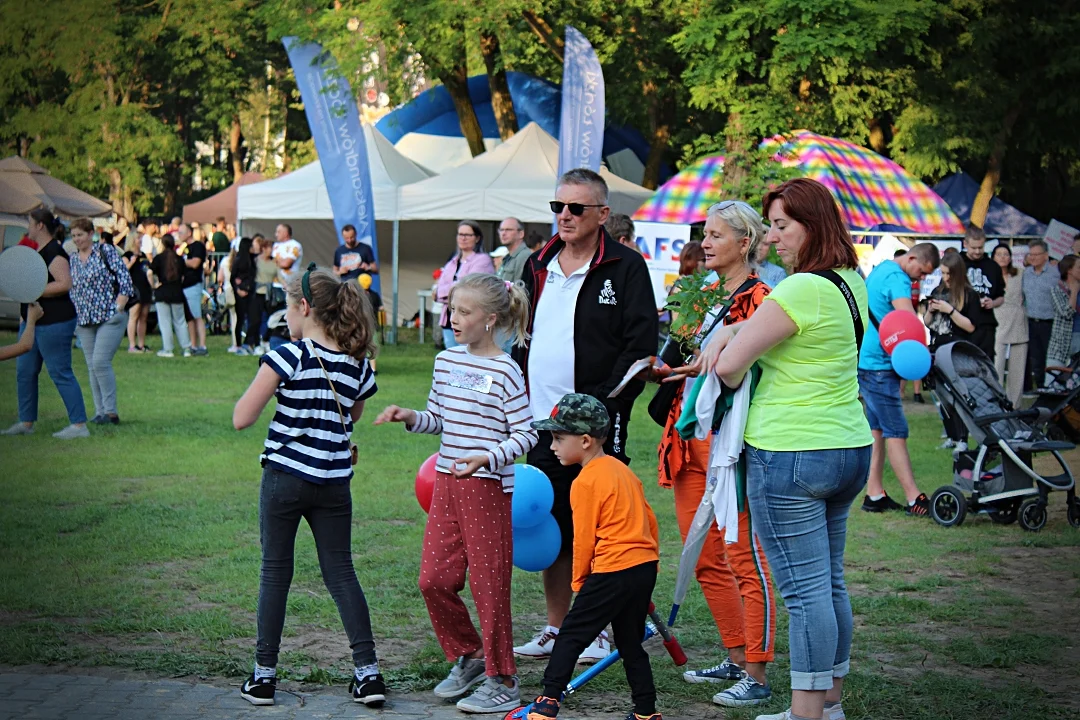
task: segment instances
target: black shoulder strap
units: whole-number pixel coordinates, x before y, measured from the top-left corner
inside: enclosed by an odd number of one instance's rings
[[[844,280],[834,270],[823,270],[819,271],[812,271],[812,273],[828,280],[836,286],[844,297],[850,311],[854,328],[856,338],[857,352],[861,353],[861,348],[864,332],[864,325],[856,301],[850,288]],[[871,319],[876,329],[877,325],[871,314]]]
[[[118,284],[118,279],[117,274],[110,265],[105,252],[105,247],[104,243],[98,243],[97,246],[98,253],[109,274],[113,277],[114,282]]]
[[[749,290],[763,281],[758,278],[751,277],[747,279],[732,293],[728,297],[722,305],[722,309],[718,313],[713,322],[705,332],[701,333],[701,337],[707,337],[716,326],[719,323],[724,319],[729,312],[735,298],[739,295]]]

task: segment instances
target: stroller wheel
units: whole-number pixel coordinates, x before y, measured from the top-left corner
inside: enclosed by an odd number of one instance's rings
[[[1080,529],[1080,498],[1073,498],[1069,505],[1068,504],[1067,515],[1069,524],[1074,528]]]
[[[1041,498],[1030,498],[1021,503],[1018,513],[1018,520],[1021,527],[1025,530],[1032,532],[1039,532],[1046,524],[1048,515],[1046,506]]]
[[[1017,507],[1014,503],[1001,508],[1000,510],[990,511],[989,514],[992,523],[997,524],[1006,525],[1011,524],[1017,520]]]
[[[967,500],[959,489],[950,485],[942,487],[935,491],[930,501],[930,514],[937,523],[945,527],[955,527],[961,525],[966,517],[967,507]]]

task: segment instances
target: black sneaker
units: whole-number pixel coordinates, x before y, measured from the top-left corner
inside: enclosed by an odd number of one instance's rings
[[[358,680],[354,677],[350,683],[349,690],[354,701],[375,708],[382,707],[385,701],[386,686],[382,674],[366,675],[362,680]]]
[[[264,678],[258,679],[253,675],[241,686],[241,696],[253,705],[264,706],[273,705],[276,686],[276,678]]]
[[[921,493],[913,504],[909,504],[906,510],[907,514],[911,516],[926,517],[929,515],[929,500],[925,493]]]
[[[877,500],[872,500],[868,495],[864,495],[864,499],[861,508],[863,511],[877,513],[888,511],[900,511],[905,509],[905,507],[893,500],[887,494]]]
[[[913,398],[914,402],[920,404],[924,404],[924,399],[922,395],[918,393],[914,393]]]

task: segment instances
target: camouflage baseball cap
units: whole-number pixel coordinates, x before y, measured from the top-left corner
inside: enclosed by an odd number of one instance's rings
[[[571,393],[563,396],[553,409],[550,418],[532,422],[533,429],[577,435],[588,435],[594,437],[607,437],[610,418],[605,406],[596,398],[585,394]]]

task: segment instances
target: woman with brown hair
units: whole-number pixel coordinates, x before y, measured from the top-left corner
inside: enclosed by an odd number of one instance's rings
[[[762,206],[771,225],[767,239],[792,274],[778,284],[748,321],[719,329],[693,366],[702,372],[715,372],[728,387],[740,387],[755,362],[762,371],[749,406],[744,433],[749,507],[755,528],[789,613],[789,644],[792,696],[792,708],[778,715],[758,716],[758,720],[811,720],[844,718],[840,703],[844,676],[848,675],[853,623],[843,565],[847,518],[851,504],[865,485],[870,465],[872,437],[860,404],[857,375],[858,351],[867,311],[867,296],[850,236],[829,189],[813,180],[800,178],[788,181],[766,194]]]
[[[85,406],[80,385],[71,368],[72,341],[77,323],[75,307],[70,296],[72,284],[69,257],[62,244],[66,233],[64,226],[47,210],[40,208],[29,213],[27,235],[36,243],[48,269],[47,282],[39,303],[44,312],[37,324],[32,350],[18,358],[16,367],[19,421],[3,431],[5,435],[32,434],[38,413],[38,378],[44,364],[64,403],[70,424],[52,436],[62,439],[89,437]],[[21,310],[23,321],[20,327],[20,334],[25,330],[29,305],[23,304]]]
[[[992,252],[992,259],[1001,267],[1006,289],[1003,304],[993,310],[998,324],[995,340],[995,366],[1007,396],[1015,407],[1020,407],[1026,368],[1028,333],[1027,317],[1024,307],[1022,282],[1023,276],[1013,263],[1012,250],[1007,244],[1001,243]]]
[[[684,672],[683,678],[690,683],[740,682],[714,696],[713,701],[719,705],[736,707],[766,703],[772,695],[766,679],[766,664],[774,659],[775,609],[771,579],[765,555],[751,528],[750,513],[744,503],[739,512],[738,542],[727,544],[723,529],[711,523],[695,572],[728,656],[714,667]],[[709,208],[702,241],[699,246],[704,266],[720,277],[711,287],[723,286],[727,298],[710,313],[699,330],[702,348],[711,343],[712,331],[750,319],[770,292],[768,286],[760,280],[750,264],[766,234],[758,213],[742,201],[724,201]],[[690,392],[691,381],[686,382],[672,404],[659,448],[659,485],[674,489],[676,516],[684,543],[706,490],[712,437],[683,440],[675,427],[684,409],[684,396]],[[686,244],[681,259],[689,254]]]
[[[458,345],[450,325],[449,298],[452,289],[459,279],[474,273],[496,273],[491,256],[482,251],[483,236],[480,226],[472,220],[463,220],[458,224],[456,238],[457,250],[442,269],[436,284],[435,301],[444,306],[439,320],[442,330],[444,346],[449,349]]]

